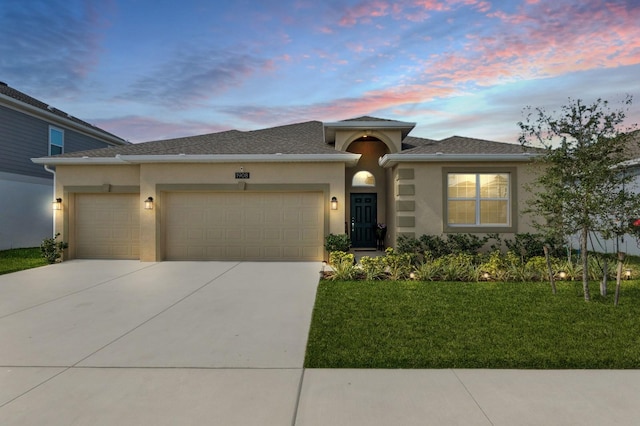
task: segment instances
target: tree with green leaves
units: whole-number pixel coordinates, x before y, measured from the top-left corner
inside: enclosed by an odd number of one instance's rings
[[[625,147],[629,140],[624,137],[633,127],[624,128],[623,123],[633,98],[627,96],[620,109],[611,109],[607,101],[599,99],[591,104],[572,99],[557,112],[548,113],[542,108],[525,107],[525,119],[517,124],[521,127],[520,143],[526,148],[539,148],[536,164],[540,166],[537,177],[528,189],[532,194],[527,211],[534,216],[534,226],[547,236],[566,238],[571,235],[579,234],[582,265],[584,298],[590,300],[588,277],[588,237],[591,232],[598,232],[607,236],[624,234],[628,229],[630,217],[636,217],[640,207],[640,195],[628,189],[633,177],[625,172],[622,166],[630,157]]]

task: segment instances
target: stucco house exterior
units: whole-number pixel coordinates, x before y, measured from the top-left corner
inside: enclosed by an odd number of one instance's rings
[[[533,232],[526,217],[520,214],[519,207],[527,195],[522,185],[532,180],[531,156],[519,145],[455,136],[439,141],[409,136],[416,123],[361,117],[337,122],[312,121],[246,132],[234,130],[218,133],[34,158],[34,164],[56,168],[56,197],[62,198],[61,209],[55,213],[56,227],[68,243],[67,258],[139,259],[143,261],[182,260],[321,260],[327,257],[323,247],[325,235],[348,233],[355,248],[375,248],[375,228],[378,223],[387,224],[386,245],[393,246],[398,235],[499,232],[508,235],[517,232]]]
[[[4,83],[0,82],[0,162],[0,199],[4,200],[0,213],[0,249],[38,246],[43,239],[52,235],[52,210],[54,176],[41,166],[33,163],[30,158],[112,146],[121,146],[129,143],[119,138],[13,88]]]

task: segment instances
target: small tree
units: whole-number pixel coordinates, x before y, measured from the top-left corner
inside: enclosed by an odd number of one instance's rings
[[[535,222],[534,226],[548,236],[568,236],[576,233],[580,234],[584,298],[590,300],[588,277],[588,234],[593,231],[599,231],[620,233],[625,231],[622,227],[630,221],[618,215],[635,213],[640,205],[640,196],[625,189],[633,177],[621,172],[621,164],[630,159],[625,146],[628,140],[621,135],[631,129],[620,129],[626,115],[624,109],[610,110],[608,102],[599,99],[589,106],[579,100],[569,99],[568,105],[562,106],[560,112],[548,113],[542,108],[526,108],[525,121],[517,123],[521,129],[520,143],[526,147],[539,147],[543,149],[537,163],[541,166],[537,179],[529,188],[533,195],[529,202],[529,211],[544,220]],[[628,96],[623,103],[628,107],[633,100]]]

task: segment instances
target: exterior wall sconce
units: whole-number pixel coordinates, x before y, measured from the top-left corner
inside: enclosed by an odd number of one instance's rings
[[[144,208],[148,210],[152,210],[153,208],[154,202],[153,197],[149,196],[144,202]]]
[[[56,200],[52,202],[52,206],[53,210],[61,210],[62,208],[62,199],[60,198],[56,198]]]
[[[331,198],[331,204],[330,202],[331,210],[337,210],[338,208],[338,201],[336,197],[335,196]]]
[[[629,280],[630,278],[631,280],[631,276],[632,272],[631,269],[626,269],[625,272],[625,279]]]

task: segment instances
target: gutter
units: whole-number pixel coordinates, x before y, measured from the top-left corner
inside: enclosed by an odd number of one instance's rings
[[[440,152],[433,154],[387,154],[380,158],[378,162],[381,167],[393,167],[399,163],[410,162],[459,162],[463,161],[484,162],[529,162],[539,155],[530,153],[514,154],[446,154]]]
[[[102,165],[168,163],[235,163],[242,162],[265,163],[286,163],[293,162],[316,163],[341,162],[354,167],[360,159],[361,154],[277,154],[224,154],[188,155],[184,154],[162,155],[122,155],[118,154],[114,157],[50,157],[32,158],[31,161],[37,164],[50,165]]]

